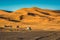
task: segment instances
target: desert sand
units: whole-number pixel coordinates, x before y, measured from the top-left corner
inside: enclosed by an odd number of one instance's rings
[[[28,26],[31,27],[31,29],[37,31],[37,30],[50,30],[51,31],[51,30],[55,30],[55,31],[58,30],[59,31],[60,30],[60,12],[59,11],[49,10],[47,9],[36,8],[36,7],[33,7],[33,8],[22,8],[22,9],[17,10],[13,12],[10,12],[10,11],[4,11],[4,10],[0,10],[0,26],[2,29],[6,29],[7,28],[8,29],[8,28],[17,29],[17,26],[19,26],[19,30],[21,27],[22,29],[26,29]],[[6,26],[8,26],[6,27]],[[7,27],[9,27],[7,28]],[[8,31],[9,31],[9,30]]]
[[[58,10],[53,10],[43,9],[34,7],[32,8],[25,8],[19,9],[15,11],[10,12],[12,11],[0,10],[0,40],[60,40],[60,11]],[[30,31],[29,29],[30,26]],[[28,28],[27,29],[27,27],[28,27]]]

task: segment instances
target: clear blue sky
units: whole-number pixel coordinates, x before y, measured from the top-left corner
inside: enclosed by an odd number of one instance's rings
[[[4,10],[13,11],[17,10],[21,8],[26,8],[35,7],[43,8],[47,9],[45,8],[55,10],[60,10],[60,0],[0,0],[0,9]]]

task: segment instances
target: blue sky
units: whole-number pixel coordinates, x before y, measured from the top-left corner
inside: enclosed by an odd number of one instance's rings
[[[0,9],[4,10],[13,11],[23,8],[24,8],[37,7],[45,9],[46,9],[59,10],[60,10],[60,0],[0,0]]]

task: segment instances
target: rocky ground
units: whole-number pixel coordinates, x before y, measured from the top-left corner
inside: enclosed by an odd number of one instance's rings
[[[0,32],[0,40],[60,40],[60,31],[30,31],[28,32]]]

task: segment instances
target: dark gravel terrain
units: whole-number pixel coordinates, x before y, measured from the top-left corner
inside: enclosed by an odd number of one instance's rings
[[[60,40],[60,31],[30,31],[28,32],[0,32],[0,40]]]

